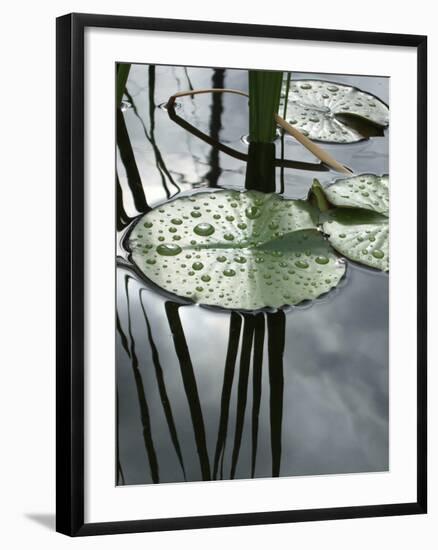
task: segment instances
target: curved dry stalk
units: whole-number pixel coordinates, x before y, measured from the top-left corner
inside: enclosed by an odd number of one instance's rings
[[[285,131],[297,140],[313,154],[324,163],[336,171],[341,173],[350,174],[353,172],[340,163],[324,150],[313,142],[303,134],[277,114],[274,114],[275,118],[278,125],[282,127]]]
[[[167,107],[171,107],[175,101],[179,97],[190,96],[207,93],[231,93],[239,95],[246,97],[249,97],[248,93],[236,89],[222,88],[204,88],[206,89],[201,89],[179,92],[173,94],[169,99],[167,103]]]
[[[277,114],[274,113],[274,117],[278,125],[282,127],[285,131],[297,140],[315,156],[325,164],[334,170],[341,173],[350,174],[353,172],[352,171],[340,163],[333,157],[323,149],[312,141]],[[206,88],[204,89],[192,90],[174,93],[169,99],[167,103],[167,108],[173,108],[176,98],[185,96],[209,93],[231,93],[247,97],[249,97],[248,93],[236,89],[222,88]]]
[[[242,152],[232,148],[222,143],[201,131],[176,114],[174,102],[171,103],[167,102],[167,111],[169,118],[184,129],[211,146],[235,159],[247,162],[248,160],[248,154]],[[275,159],[275,166],[282,166],[285,168],[290,168],[302,170],[316,171],[320,172],[328,170],[328,167],[322,163],[311,163],[299,161]]]

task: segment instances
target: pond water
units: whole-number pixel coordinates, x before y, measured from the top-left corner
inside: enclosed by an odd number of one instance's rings
[[[169,117],[165,104],[174,92],[202,88],[232,88],[247,91],[247,70],[132,65],[118,122],[117,173],[117,404],[117,484],[122,485],[203,480],[384,471],[388,469],[388,275],[348,261],[346,275],[337,288],[318,300],[281,311],[233,312],[188,304],[148,283],[133,266],[125,248],[126,236],[140,215],[170,199],[210,188],[244,190],[246,163],[241,156],[247,152],[248,114],[246,97],[230,94],[207,94],[177,99],[176,115],[235,152],[230,155],[198,138]],[[339,177],[335,172],[320,169],[317,159],[290,137],[276,139],[277,156],[298,162],[276,170],[276,190],[288,199],[305,198],[314,176],[324,185]],[[359,173],[388,173],[388,131],[384,136],[346,145],[323,145],[336,159]],[[388,103],[389,87],[387,78],[303,73],[293,72],[293,79],[322,79],[356,86]]]

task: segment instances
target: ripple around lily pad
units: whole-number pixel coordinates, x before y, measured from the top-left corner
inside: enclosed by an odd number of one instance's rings
[[[254,191],[239,193],[224,190],[214,192],[215,201],[210,200],[213,193],[199,193],[173,200],[148,213],[139,220],[132,230],[128,243],[132,260],[147,278],[165,290],[197,303],[230,309],[255,310],[266,307],[273,308],[297,304],[305,300],[311,300],[335,287],[344,275],[345,265],[338,262],[328,243],[317,229],[315,209],[305,201],[289,201],[275,194],[265,194]],[[160,241],[168,227],[178,227],[179,244]],[[221,218],[217,219],[217,212],[221,212]],[[175,225],[176,218],[182,222]]]

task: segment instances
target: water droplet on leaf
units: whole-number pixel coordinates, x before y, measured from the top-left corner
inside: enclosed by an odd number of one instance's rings
[[[163,256],[175,256],[181,253],[182,251],[181,247],[176,244],[160,244],[162,245],[158,245],[156,249],[157,253]]]
[[[212,235],[215,231],[214,227],[210,224],[206,223],[202,223],[197,225],[196,225],[193,230],[197,235],[202,236],[207,236]]]

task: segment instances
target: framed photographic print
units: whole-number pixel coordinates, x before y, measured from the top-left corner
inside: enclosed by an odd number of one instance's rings
[[[69,14],[57,19],[57,531],[73,536],[426,513],[426,467],[426,37],[421,36],[99,15]]]

